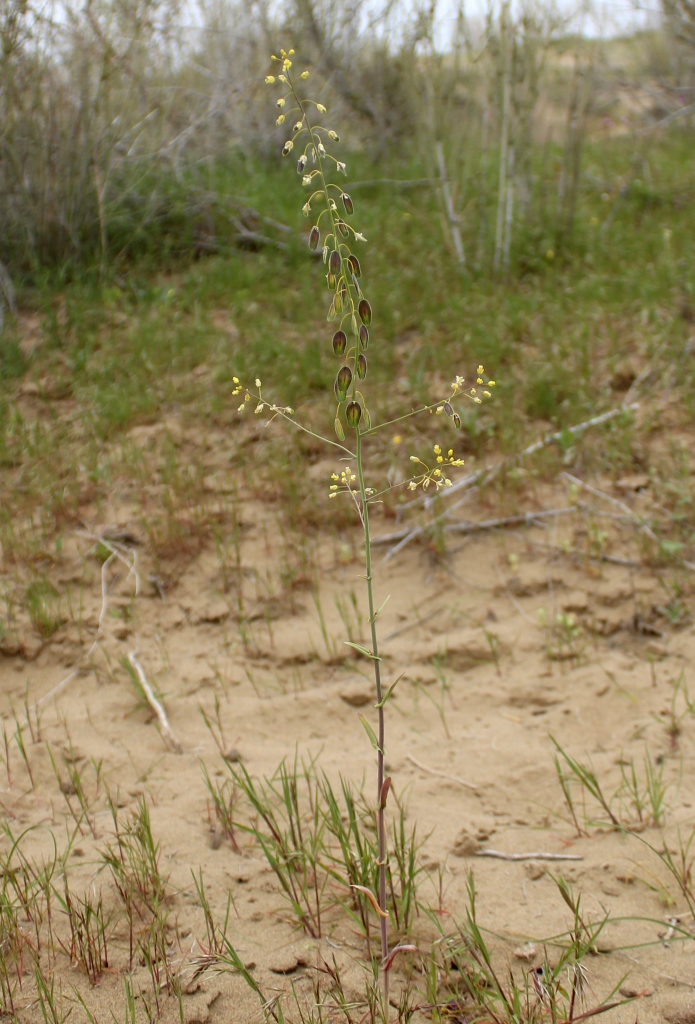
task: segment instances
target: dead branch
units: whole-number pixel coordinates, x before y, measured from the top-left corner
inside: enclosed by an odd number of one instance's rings
[[[581,855],[542,852],[520,853],[505,853],[501,851],[486,849],[476,851],[475,855],[481,857],[487,857],[499,859],[507,861],[526,861],[530,860],[551,861],[580,861],[584,859]]]

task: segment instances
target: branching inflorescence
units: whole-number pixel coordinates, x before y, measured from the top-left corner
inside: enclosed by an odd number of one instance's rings
[[[317,121],[328,112],[322,103],[299,96],[292,72],[294,50],[282,51],[271,59],[280,66],[277,74],[267,75],[266,84],[282,86],[282,93],[276,101],[278,125],[291,124],[291,135],[283,144],[282,155],[297,153],[297,171],[309,194],[303,206],[304,216],[313,220],[309,235],[309,247],[313,252],[322,247],[328,289],[331,294],[327,320],[335,325],[331,347],[340,364],[333,386],[337,405],[334,422],[336,440],[322,437],[296,419],[292,408],[269,402],[263,394],[260,380],[256,379],[254,388],[248,388],[235,376],[233,395],[242,395],[239,412],[252,408],[256,414],[270,413],[269,422],[279,416],[339,451],[346,466],[331,476],[329,498],[346,495],[354,504],[363,529],[365,545],[365,573],[371,642],[371,648],[349,644],[372,663],[375,681],[376,732],[363,714],[359,716],[377,756],[377,815],[379,879],[379,892],[372,902],[380,919],[383,991],[382,1017],[388,1021],[388,973],[399,947],[389,952],[386,883],[387,856],[385,810],[391,779],[384,776],[385,709],[398,680],[387,686],[382,683],[376,620],[385,603],[375,608],[370,537],[369,507],[393,487],[389,484],[383,490],[365,485],[364,441],[373,433],[422,413],[435,413],[448,419],[458,429],[462,422],[455,401],[466,398],[477,405],[491,397],[495,382],[486,379],[483,365],[478,366],[474,382],[468,385],[463,377],[456,375],[445,398],[374,425],[363,389],[368,370],[367,354],[374,312],[363,290],[361,264],[352,247],[367,240],[351,223],[355,205],[345,188],[329,180],[332,173],[347,175],[346,164],[329,151],[339,140],[338,134]],[[464,464],[451,447],[435,443],[427,460],[411,455],[412,475],[399,484],[412,490],[451,487],[450,471]],[[346,427],[354,439],[352,448],[346,440]],[[306,70],[297,76],[299,82],[310,78]]]

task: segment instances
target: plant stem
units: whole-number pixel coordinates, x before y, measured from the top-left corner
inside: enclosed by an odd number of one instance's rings
[[[383,428],[413,417],[421,413],[430,411],[443,405],[446,400],[441,400],[430,405],[424,406],[390,420],[382,422],[361,432],[363,436],[374,433]]]
[[[364,478],[362,456],[362,436],[358,425],[356,432],[356,464],[361,500],[361,514],[365,543],[365,576],[367,587],[368,604],[378,715],[377,782],[377,833],[379,853],[379,888],[378,901],[382,912],[386,913],[386,841],[385,818],[382,796],[384,776],[385,711],[382,701],[382,691],[372,576],[369,519],[369,511]],[[386,965],[389,951],[388,942],[387,917],[380,917],[381,946],[383,970],[384,1016],[388,1015],[388,972]]]

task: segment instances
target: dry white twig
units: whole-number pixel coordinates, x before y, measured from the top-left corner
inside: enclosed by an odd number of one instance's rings
[[[472,790],[477,790],[479,787],[456,776],[451,775],[432,768],[424,764],[408,753],[407,759],[418,768],[430,774],[456,783]]]
[[[137,552],[126,546],[114,540],[108,540],[101,536],[86,532],[78,532],[78,536],[85,537],[106,548],[110,553],[108,558],[103,562],[101,570],[101,591],[102,601],[98,620],[97,629],[93,642],[83,660],[88,661],[98,646],[103,633],[103,627],[108,608],[108,584],[107,569],[114,559],[120,560],[128,569],[128,574],[126,582],[133,576],[135,577],[135,595],[138,596],[140,589],[140,578],[137,568]],[[58,694],[80,673],[79,663],[55,687],[33,704],[33,711]]]
[[[128,660],[137,676],[149,705],[156,717],[161,735],[172,751],[178,754],[183,753],[183,747],[175,736],[170,726],[164,707],[157,698],[138,659],[138,648],[128,653]]]

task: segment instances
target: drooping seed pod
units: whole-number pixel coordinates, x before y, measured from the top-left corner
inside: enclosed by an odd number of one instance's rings
[[[309,240],[309,247],[313,252],[317,249],[320,239],[320,230],[318,226],[314,225],[311,230]]]
[[[333,308],[336,313],[341,313],[343,309],[343,303],[341,291],[337,291],[334,298],[333,303]]]
[[[444,412],[449,418],[453,418],[454,411],[452,406],[449,402],[445,402],[442,408]]]
[[[349,230],[346,224],[342,220],[338,220],[337,223],[338,230],[339,230],[343,237],[348,238],[349,236]]]
[[[363,351],[368,348],[369,340],[369,332],[366,326],[362,324],[359,329],[359,339],[360,347]]]
[[[332,341],[333,351],[337,356],[341,356],[345,353],[347,345],[347,337],[344,331],[338,330],[334,335]]]
[[[360,379],[365,379],[367,372],[367,362],[366,357],[361,352],[358,356],[356,366],[357,374]]]
[[[345,437],[342,425],[338,416],[336,416],[334,423],[334,427],[336,435],[341,443]]]
[[[339,402],[344,402],[347,395],[347,392],[352,382],[352,372],[349,366],[344,365],[339,370],[335,380],[334,389]]]
[[[454,425],[455,425],[456,429],[460,429],[461,427],[461,419],[458,413],[454,412],[452,417]]]
[[[357,428],[361,418],[362,412],[360,404],[355,401],[351,401],[346,407],[345,414],[348,425],[353,428]]]
[[[369,326],[371,324],[372,314],[371,306],[367,300],[363,298],[359,303],[358,307],[358,311],[360,318],[365,326]]]
[[[333,249],[330,254],[329,261],[329,270],[332,275],[337,275],[341,266],[341,259],[339,251],[337,249]]]
[[[347,193],[343,193],[341,197],[345,210],[348,215],[353,215],[354,209],[353,202],[351,198]]]
[[[282,151],[282,156],[287,156],[292,150],[295,144],[289,139],[284,145]]]
[[[307,156],[304,154],[299,157],[297,165],[297,174],[303,174],[307,161]]]
[[[333,274],[329,273],[327,276],[327,282],[329,290],[334,290],[336,283],[336,279]]]
[[[358,278],[361,276],[361,269],[360,264],[358,258],[353,254],[349,254],[348,261],[355,277]]]

